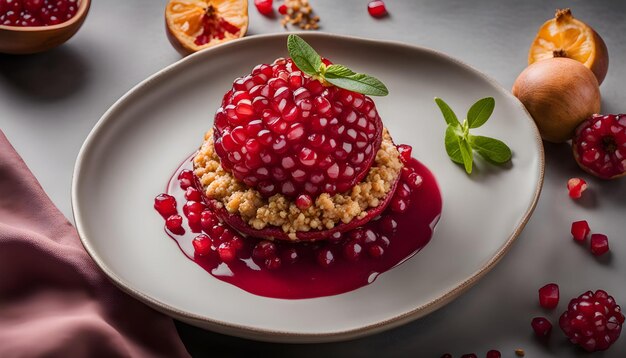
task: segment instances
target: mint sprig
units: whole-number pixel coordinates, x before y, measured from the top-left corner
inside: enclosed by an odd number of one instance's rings
[[[287,47],[290,56],[298,68],[305,73],[323,82],[327,82],[331,84],[351,91],[374,96],[385,96],[389,93],[387,88],[381,81],[374,77],[361,73],[356,73],[345,66],[336,64],[327,66],[323,63],[320,55],[305,41],[301,37],[292,34],[288,36]]]
[[[444,143],[447,154],[453,162],[463,165],[467,173],[471,175],[473,164],[473,155],[474,151],[491,163],[498,165],[506,163],[511,160],[512,154],[510,148],[503,142],[497,139],[484,136],[474,135],[470,134],[470,129],[478,128],[485,124],[492,114],[495,107],[495,100],[491,97],[487,97],[479,100],[470,107],[465,120],[461,123],[448,104],[439,98],[435,98],[436,103],[440,109],[447,124]]]

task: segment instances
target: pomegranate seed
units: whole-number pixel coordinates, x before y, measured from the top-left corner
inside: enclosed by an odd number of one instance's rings
[[[381,0],[373,0],[375,1],[370,1],[368,4],[368,11],[371,16],[377,18],[383,17],[383,16],[387,15],[387,11],[384,2]]]
[[[265,263],[265,267],[270,270],[275,270],[280,268],[282,263],[282,262],[281,258],[277,257],[273,257],[266,259],[264,263]]]
[[[591,234],[591,240],[590,250],[594,256],[601,256],[609,251],[609,247],[608,236],[601,234]]]
[[[404,144],[402,144],[397,146],[398,150],[400,154],[400,158],[404,164],[408,163],[411,157],[412,151],[412,147],[408,145]]]
[[[306,194],[300,194],[296,200],[296,206],[301,210],[305,210],[309,208],[312,204],[312,200],[310,196]]]
[[[194,179],[194,175],[192,171],[190,170],[184,170],[179,174],[178,178],[180,186],[183,190],[185,190],[189,187],[193,185]]]
[[[575,241],[581,242],[585,240],[587,240],[586,239],[590,232],[590,228],[588,224],[588,222],[583,220],[584,221],[577,221],[572,223],[571,229],[571,233]]]
[[[185,194],[185,198],[190,201],[202,202],[202,194],[194,187],[188,187],[186,190]]]
[[[587,184],[584,179],[580,178],[572,178],[567,181],[567,186],[569,193],[570,198],[575,199],[579,199],[582,195],[582,194],[587,188]]]
[[[368,250],[369,255],[373,258],[377,258],[381,257],[384,253],[384,249],[379,245],[378,244],[374,244],[369,247]]]
[[[540,305],[544,308],[549,309],[553,309],[558,306],[559,296],[559,286],[553,282],[542,287],[538,290],[539,294],[539,299]]]
[[[192,244],[193,245],[195,254],[199,255],[200,256],[205,256],[211,253],[212,249],[212,247],[211,249],[212,243],[210,239],[207,235],[203,234],[200,234],[193,239]]]
[[[273,12],[273,1],[271,0],[254,0],[254,3],[258,11],[262,14],[266,16],[271,15]]]
[[[287,13],[287,6],[285,4],[281,4],[278,9],[278,12],[282,15],[286,15]]]
[[[552,324],[544,317],[535,317],[531,322],[532,329],[533,329],[537,337],[542,338],[544,338],[548,336],[551,332],[552,328]]]
[[[499,351],[495,350],[491,350],[487,352],[486,357],[487,358],[501,358],[501,353]]]
[[[184,233],[184,229],[182,227],[182,217],[179,215],[175,214],[170,216],[166,219],[166,228],[175,234],[180,234]]]
[[[383,232],[384,233],[388,235],[394,235],[397,230],[398,225],[396,220],[392,219],[394,218],[390,216],[384,216],[380,221],[380,228]]]
[[[189,225],[193,233],[194,232],[199,232],[202,230],[201,225],[201,214],[200,214],[196,212],[189,212],[187,216],[188,222]]]
[[[200,225],[202,229],[204,232],[209,234],[213,232],[213,227],[219,223],[218,219],[217,218],[214,213],[208,210],[205,210],[201,212],[200,217]]]
[[[218,253],[221,260],[226,263],[232,262],[236,257],[236,250],[230,242],[224,242],[219,245],[218,249]]]
[[[155,199],[154,203],[154,207],[157,211],[162,217],[166,218],[177,213],[176,203],[176,199],[172,196],[167,194],[159,194]]]
[[[253,257],[260,259],[266,259],[275,256],[277,251],[276,245],[274,243],[264,240],[256,244],[253,250]]]
[[[416,189],[420,187],[423,181],[422,177],[416,173],[415,174],[414,172],[409,174],[406,181],[409,186],[413,189]]]
[[[204,210],[204,206],[202,203],[194,201],[188,201],[183,207],[183,212],[185,216],[189,217],[189,213],[194,213],[200,215],[200,213]]]
[[[281,256],[283,261],[291,264],[295,263],[298,259],[299,256],[297,250],[294,248],[288,248],[290,249],[282,250]]]
[[[398,213],[404,213],[408,208],[408,198],[405,198],[395,197],[391,199],[390,207],[393,212]]]
[[[344,247],[343,253],[345,258],[350,261],[357,261],[360,257],[362,250],[362,249],[361,245],[357,242],[353,240],[345,244]]]
[[[559,326],[572,343],[577,344],[589,352],[606,350],[619,338],[625,318],[619,305],[617,305],[613,297],[603,290],[597,290],[596,292],[588,291],[571,300],[568,306],[568,310],[562,314],[559,320]]]
[[[333,264],[335,260],[333,254],[331,250],[327,248],[323,248],[318,251],[317,256],[317,261],[319,265],[325,268],[328,267]]]

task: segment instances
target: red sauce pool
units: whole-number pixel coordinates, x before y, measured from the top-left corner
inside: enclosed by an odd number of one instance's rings
[[[243,238],[244,245],[238,252],[238,258],[228,263],[222,262],[217,254],[203,256],[195,255],[192,240],[201,233],[197,228],[194,233],[183,216],[184,233],[180,235],[175,234],[166,229],[167,234],[175,240],[183,253],[217,279],[227,282],[253,294],[267,297],[287,299],[302,299],[334,295],[348,292],[371,283],[381,274],[409,259],[429,243],[442,210],[442,201],[440,191],[433,175],[425,166],[412,157],[409,164],[423,179],[421,186],[410,193],[410,205],[404,213],[394,213],[388,207],[379,218],[368,223],[364,226],[343,234],[340,238],[330,241],[311,243],[290,243],[275,241],[282,263],[278,269],[269,270],[262,262],[251,256],[253,248],[259,240],[251,237]],[[176,198],[178,210],[182,215],[182,208],[186,201],[185,192],[179,185],[178,176],[181,171],[192,168],[192,163],[189,158],[176,171],[168,183],[166,193]],[[357,242],[362,249],[357,261],[346,258],[345,247],[348,242]],[[325,268],[318,263],[319,251],[329,249],[334,258],[333,263]],[[381,223],[389,216],[398,223],[395,233],[385,232]],[[380,257],[370,254],[370,247],[375,245],[382,247],[384,252]],[[286,258],[287,250],[295,249],[298,256],[294,263]]]

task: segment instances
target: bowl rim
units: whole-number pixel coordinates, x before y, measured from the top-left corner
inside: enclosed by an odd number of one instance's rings
[[[64,22],[55,25],[45,26],[16,26],[0,25],[0,30],[8,31],[23,32],[35,33],[36,32],[45,32],[52,31],[72,26],[78,22],[82,21],[86,14],[90,6],[91,0],[80,0],[79,7],[76,14],[70,19]]]
[[[86,138],[77,157],[72,177],[71,200],[74,221],[81,242],[87,252],[97,265],[118,288],[155,309],[172,317],[199,327],[224,334],[261,341],[283,343],[318,343],[343,341],[377,333],[393,328],[430,314],[458,297],[474,285],[485,275],[492,270],[510,249],[530,219],[535,209],[543,187],[545,171],[545,156],[543,143],[538,129],[530,114],[519,100],[495,80],[462,61],[440,51],[399,41],[368,38],[320,32],[297,31],[286,33],[275,33],[249,36],[214,46],[194,53],[164,68],[137,84],[116,101],[101,117]],[[302,333],[260,328],[223,321],[177,308],[139,291],[112,271],[100,257],[85,234],[85,225],[82,220],[78,189],[84,169],[84,160],[93,145],[94,140],[112,116],[123,109],[126,102],[139,93],[148,90],[157,78],[172,71],[182,64],[194,61],[196,57],[204,56],[206,52],[215,52],[233,46],[238,46],[246,42],[278,37],[285,38],[290,34],[296,34],[305,38],[331,39],[340,39],[366,44],[383,44],[394,45],[406,49],[422,51],[440,57],[456,64],[478,76],[491,85],[503,95],[511,99],[525,114],[534,132],[534,138],[538,154],[538,169],[539,175],[532,201],[502,246],[491,258],[467,278],[445,293],[424,304],[402,313],[370,324],[355,328],[318,333]]]

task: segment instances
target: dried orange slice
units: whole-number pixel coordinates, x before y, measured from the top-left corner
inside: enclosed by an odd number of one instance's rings
[[[170,41],[181,53],[186,54],[210,47],[235,39],[243,37],[247,31],[248,23],[248,0],[170,0],[166,6],[165,15],[168,37]]]
[[[529,52],[528,63],[531,64],[539,60],[555,57],[567,57],[578,61],[582,63],[594,73],[599,83],[602,83],[608,70],[609,59],[606,45],[600,36],[589,26],[583,22],[573,17],[570,9],[556,10],[555,18],[547,21],[541,26]]]

